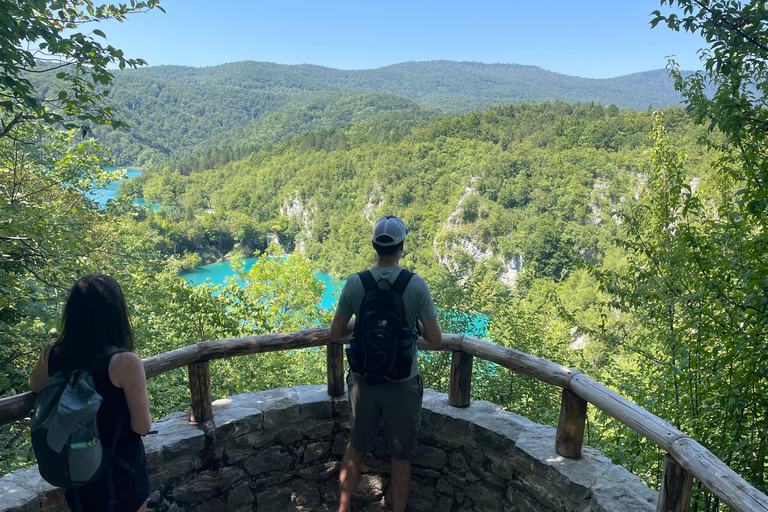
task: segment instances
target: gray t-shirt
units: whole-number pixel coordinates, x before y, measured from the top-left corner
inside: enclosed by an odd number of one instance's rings
[[[416,273],[411,279],[403,294],[403,300],[407,322],[411,327],[415,327],[417,319],[426,322],[437,318],[437,313],[425,280]],[[358,275],[354,273],[346,282],[342,290],[335,313],[346,317],[357,316],[365,293],[363,285]],[[385,279],[392,285],[402,270],[401,266],[389,267],[382,267],[374,266],[369,269],[375,281]],[[408,379],[418,375],[418,366],[417,351],[414,343],[411,372]]]

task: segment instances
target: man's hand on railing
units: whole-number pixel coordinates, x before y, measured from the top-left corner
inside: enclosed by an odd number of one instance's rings
[[[345,341],[349,339],[354,331],[355,322],[355,318],[353,317],[341,315],[337,313],[334,317],[330,329],[330,337],[333,342]]]
[[[417,320],[419,326],[419,330],[423,338],[434,347],[437,348],[441,346],[442,342],[442,330],[437,320],[435,319],[423,323],[419,320]]]

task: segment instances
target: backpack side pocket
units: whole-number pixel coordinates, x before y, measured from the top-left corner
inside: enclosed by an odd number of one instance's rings
[[[68,448],[69,452],[69,467],[70,477],[73,483],[86,483],[93,477],[100,468],[102,462],[103,448],[100,439],[96,438],[91,441],[87,442],[72,443]]]

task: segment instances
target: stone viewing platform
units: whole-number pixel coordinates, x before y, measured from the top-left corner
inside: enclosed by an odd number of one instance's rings
[[[314,512],[338,509],[338,481],[341,459],[349,433],[347,396],[329,397],[326,386],[300,386],[235,396],[213,402],[213,418],[199,425],[190,424],[189,413],[177,412],[153,423],[158,433],[144,438],[152,477],[157,489],[150,499],[149,510],[160,512],[203,511]],[[465,408],[450,407],[447,395],[425,389],[419,452],[414,462],[410,511],[482,512],[499,511],[542,512],[655,512],[659,492],[648,489],[638,478],[590,447],[584,447],[580,459],[568,459],[554,452],[556,430],[503,410],[492,403],[476,401]],[[0,510],[11,512],[34,511],[56,512],[68,510],[61,491],[43,482],[34,466],[0,478]],[[357,492],[355,510],[369,511],[389,510],[389,465],[378,445],[373,454],[366,457],[363,478]]]
[[[442,346],[435,350],[419,339],[419,349],[452,352],[447,396],[425,389],[420,449],[414,462],[410,511],[487,512],[492,510],[530,512],[621,512],[690,511],[694,478],[734,512],[768,512],[768,498],[693,438],[577,370],[472,336],[443,333]],[[188,370],[191,410],[170,415],[154,424],[158,434],[146,438],[150,471],[158,489],[150,499],[150,511],[326,511],[335,509],[339,498],[337,484],[342,455],[349,432],[343,346],[330,340],[328,327],[299,331],[199,342],[142,360],[148,380],[182,366]],[[210,361],[276,351],[305,349],[325,346],[327,363],[327,386],[301,386],[240,395],[212,402]],[[558,428],[541,426],[490,403],[470,400],[474,357],[485,360],[562,389]],[[651,491],[634,476],[583,443],[589,405],[609,415],[666,453],[658,493]],[[0,479],[0,511],[65,511],[62,493],[41,481],[35,467],[21,470]],[[355,511],[389,510],[389,463],[379,448],[366,459]],[[28,392],[0,399],[0,424],[27,420],[37,395]]]

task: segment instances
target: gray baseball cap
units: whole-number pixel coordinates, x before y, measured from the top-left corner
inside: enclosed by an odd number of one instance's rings
[[[395,216],[387,216],[378,220],[374,226],[373,237],[373,242],[381,246],[392,246],[401,243],[405,238],[408,231],[403,221]]]

